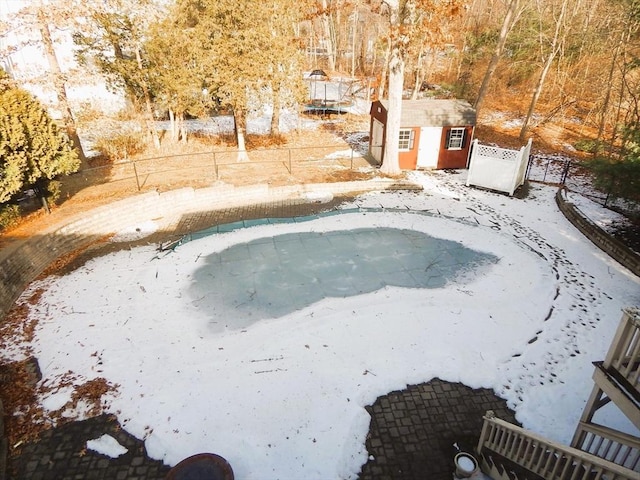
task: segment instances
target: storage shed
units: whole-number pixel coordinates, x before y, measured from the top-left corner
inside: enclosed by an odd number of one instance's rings
[[[420,168],[444,169],[449,168],[466,168],[476,121],[476,110],[467,102],[462,100],[436,99],[426,99],[424,100],[404,100],[402,104],[401,125],[399,140],[399,160],[400,168],[410,170]],[[388,100],[379,100],[372,103],[370,113],[371,117],[370,132],[370,154],[378,163],[382,163],[386,133]]]

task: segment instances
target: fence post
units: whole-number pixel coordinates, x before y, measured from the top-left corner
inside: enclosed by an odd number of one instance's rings
[[[509,187],[509,195],[512,196],[517,188],[521,185],[524,180],[523,178],[521,181],[520,177],[522,165],[526,154],[527,148],[524,146],[520,148],[517,157],[517,168],[515,168],[512,176],[511,183]]]
[[[607,192],[604,203],[603,207],[607,208],[609,199],[612,192],[614,183],[614,179],[612,175],[611,180],[611,181],[607,190]]]
[[[528,161],[526,170],[526,174],[525,176],[527,180],[529,180],[531,172],[534,155],[530,154],[528,158]]]
[[[133,167],[136,180],[137,188],[139,193],[141,190],[141,188],[137,170],[136,166],[136,162],[133,162]]]
[[[546,182],[546,178],[549,167],[551,160],[552,159],[547,158],[547,162],[544,175],[543,178],[543,183]]]
[[[216,151],[212,152],[213,156],[214,168],[216,181],[217,180],[219,179],[219,175],[218,166],[216,160]]]
[[[485,414],[483,418],[483,424],[477,446],[476,450],[479,454],[482,451],[483,445],[488,439],[490,429],[489,422],[496,417],[494,411],[488,410]]]
[[[468,162],[467,163],[468,173],[466,182],[466,186],[471,186],[472,179],[474,172],[475,159],[477,155],[478,147],[478,138],[473,139],[469,154]]]
[[[568,177],[569,170],[571,166],[571,160],[566,160],[565,163],[561,177],[560,183],[561,185],[565,185]]]

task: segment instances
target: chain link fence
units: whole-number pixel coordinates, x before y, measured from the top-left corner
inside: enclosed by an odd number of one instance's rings
[[[526,178],[530,181],[565,186],[570,190],[579,194],[607,208],[618,211],[628,217],[640,217],[640,204],[613,197],[610,191],[604,191],[595,187],[594,175],[588,165],[560,155],[530,155]]]
[[[235,185],[251,184],[257,177],[270,184],[288,184],[294,179],[303,178],[308,181],[319,181],[332,173],[357,170],[372,165],[366,155],[354,148],[342,145],[329,145],[325,146],[273,148],[256,149],[247,152],[245,157],[237,150],[222,150],[168,155],[124,161],[85,169],[62,179],[64,194],[68,196],[79,194],[91,186],[91,196],[103,195],[114,196],[152,190],[163,191],[187,186],[197,188],[205,187],[216,182],[223,182]]]

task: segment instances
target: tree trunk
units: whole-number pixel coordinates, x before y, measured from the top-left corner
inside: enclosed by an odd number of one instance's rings
[[[517,20],[517,12],[521,0],[511,0],[503,22],[498,41],[496,47],[486,71],[474,105],[478,116],[493,75],[496,69],[505,46],[508,34]]]
[[[270,129],[271,135],[279,135],[280,133],[279,125],[280,121],[281,101],[281,92],[282,88],[279,83],[274,87],[276,88],[272,87],[273,102],[273,111],[271,119]]]
[[[33,189],[36,195],[40,198],[42,206],[47,214],[51,213],[50,207],[47,198],[48,190],[46,184],[46,182],[39,178],[33,186]]]
[[[613,78],[618,55],[621,44],[621,42],[619,42],[614,50],[610,65],[605,95],[601,110],[597,136],[596,141],[599,142],[603,136],[606,123],[606,119],[610,104],[611,94],[613,87]],[[594,152],[594,155],[597,151],[597,147]]]
[[[362,23],[362,27],[359,38],[360,47],[359,48],[359,62],[358,71],[360,75],[365,75],[367,71],[368,46],[369,34],[368,24],[363,19]]]
[[[160,148],[160,140],[156,130],[153,124],[154,120],[153,109],[151,99],[146,81],[144,77],[143,66],[139,48],[136,47],[135,51],[138,68],[141,73],[141,85],[145,101],[146,111],[146,126],[148,133],[151,137],[156,150]]]
[[[609,143],[609,156],[613,157],[614,152],[616,151],[615,146],[617,141],[619,130],[619,125],[621,121],[623,106],[625,99],[624,91],[625,91],[626,78],[630,64],[627,58],[627,49],[626,47],[632,34],[632,23],[630,18],[627,18],[627,21],[625,34],[625,40],[623,43],[623,48],[620,53],[621,57],[620,64],[621,66],[619,92],[617,101],[615,118]],[[618,159],[622,159],[622,149],[617,149],[618,155]]]
[[[403,86],[404,82],[404,60],[401,53],[399,45],[394,45],[391,51],[391,55],[389,63],[389,82],[388,107],[385,142],[383,156],[383,163],[380,169],[381,172],[388,175],[397,175],[401,173],[399,162],[399,141]]]
[[[543,89],[546,77],[553,62],[561,47],[560,36],[563,31],[564,21],[569,0],[563,0],[560,12],[557,19],[555,19],[556,24],[554,34],[549,51],[532,97],[528,111],[523,123],[519,136],[520,142],[525,140],[529,124],[533,115],[535,108]],[[564,35],[568,33],[568,28],[564,28]]]
[[[377,60],[377,49],[374,44],[374,46],[372,49],[372,58],[370,63],[370,67],[368,71],[368,75],[371,76],[375,76],[375,73],[377,69],[377,64],[376,66]]]
[[[329,70],[331,71],[335,71],[336,65],[336,56],[335,33],[335,29],[332,25],[332,20],[329,14],[328,4],[327,0],[322,0],[322,6],[323,12],[321,17],[321,21],[323,29],[323,36],[327,44],[327,55]]]
[[[331,24],[332,28],[331,32],[333,36],[332,43],[333,41],[334,55],[336,68],[340,68],[342,72],[344,69],[344,54],[340,54],[343,48],[342,41],[341,21],[341,5],[338,4],[336,8],[333,10],[335,13],[335,17],[332,16]]]
[[[176,142],[178,138],[178,131],[176,123],[176,118],[174,113],[172,109],[169,109],[170,133],[170,138],[171,142]]]
[[[60,109],[67,134],[77,153],[83,167],[86,167],[86,157],[83,150],[72,113],[66,90],[65,82],[61,70],[55,51],[48,24],[44,12],[40,9],[37,15],[38,26],[42,39],[45,52],[53,80],[54,87]]]
[[[614,84],[614,74],[616,65],[618,61],[618,58],[621,54],[623,58],[622,65],[621,85],[624,85],[624,78],[626,71],[626,67],[624,59],[626,55],[626,48],[629,44],[632,30],[632,23],[628,16],[622,29],[620,37],[615,47],[610,66],[606,91],[600,116],[597,140],[600,141],[604,136],[604,132],[606,124],[606,120],[611,101],[611,97]],[[618,115],[614,124],[617,124],[619,119],[619,109]],[[622,87],[621,94],[622,96]]]
[[[353,26],[351,44],[352,55],[351,56],[351,78],[355,78],[356,60],[356,37],[358,22],[358,13],[357,8],[354,10],[353,17],[354,15]]]
[[[546,76],[553,62],[555,56],[550,53],[547,58],[536,85],[529,107],[528,111],[523,122],[519,136],[519,140],[522,141],[526,140],[526,136],[530,122],[532,118],[535,108],[543,89]]]
[[[245,139],[246,125],[246,112],[240,108],[236,108],[234,111],[234,122],[237,142],[238,154],[237,158],[237,162],[245,162],[250,161],[246,149]]]
[[[384,98],[385,96],[388,72],[388,70],[391,54],[391,40],[392,39],[388,38],[387,47],[385,54],[385,58],[383,63],[383,67],[380,79],[379,85],[379,89],[378,98]]]
[[[188,142],[188,132],[185,125],[185,117],[184,112],[182,112],[177,115],[178,121],[178,136],[180,143],[185,144]]]
[[[415,74],[414,85],[411,97],[411,100],[417,100],[421,85],[423,81],[422,70],[421,65],[423,54],[423,47],[421,46],[418,56],[415,70]]]

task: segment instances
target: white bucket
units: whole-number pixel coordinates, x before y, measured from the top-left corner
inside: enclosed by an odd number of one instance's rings
[[[455,470],[455,476],[458,478],[467,478],[473,475],[477,471],[478,467],[478,463],[476,459],[471,455],[467,453],[461,452],[456,454],[454,458]]]

